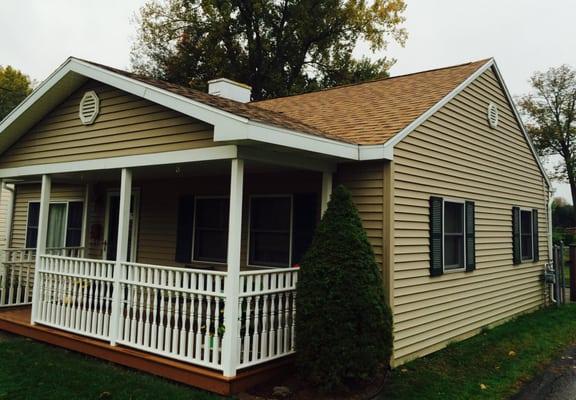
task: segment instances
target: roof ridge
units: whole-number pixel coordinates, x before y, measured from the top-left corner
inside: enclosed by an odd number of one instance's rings
[[[397,79],[436,71],[445,70],[467,66],[474,64],[484,64],[493,59],[492,57],[474,61],[443,67],[432,68],[427,70],[417,71],[399,75],[368,80],[325,88],[318,90],[303,93],[299,93],[272,98],[254,101],[250,102],[250,104],[254,104],[274,101],[274,100],[314,94],[355,86],[358,86],[383,81],[388,81]]]

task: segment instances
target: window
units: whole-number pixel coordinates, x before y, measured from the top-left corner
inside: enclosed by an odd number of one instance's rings
[[[251,198],[250,205],[249,256],[249,265],[255,265],[285,267],[289,267],[291,262],[292,199],[292,196],[256,196]]]
[[[444,201],[444,215],[443,219],[444,231],[443,237],[444,249],[444,270],[456,270],[465,268],[465,230],[464,203]]]
[[[521,245],[521,254],[522,260],[533,260],[533,238],[532,211],[528,210],[520,210],[520,217]]]
[[[195,213],[193,241],[193,259],[197,261],[220,262],[225,263],[227,258],[228,221],[229,217],[229,198],[211,198],[201,197],[196,199],[195,204]]]
[[[49,248],[72,247],[79,247],[81,245],[83,210],[83,202],[75,202],[65,202],[51,203],[49,206],[47,239],[46,246]],[[37,239],[38,231],[40,202],[30,202],[28,209],[28,216],[26,236],[26,248],[34,248],[37,246]]]

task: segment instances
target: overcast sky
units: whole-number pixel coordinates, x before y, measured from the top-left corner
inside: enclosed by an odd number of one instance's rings
[[[563,64],[576,65],[576,53],[572,44],[576,34],[576,2],[572,0],[485,0],[481,2],[456,0],[407,0],[406,25],[409,35],[405,49],[392,44],[386,53],[398,60],[391,72],[395,75],[491,57],[495,58],[513,95],[521,95],[529,90],[528,79],[532,72]],[[130,44],[135,35],[135,26],[131,22],[135,13],[146,0],[101,0],[97,1],[59,0],[28,0],[10,1],[4,0],[0,12],[0,65],[12,65],[38,81],[43,80],[70,55],[121,68],[128,68]],[[568,185],[558,185],[558,194],[569,199]]]

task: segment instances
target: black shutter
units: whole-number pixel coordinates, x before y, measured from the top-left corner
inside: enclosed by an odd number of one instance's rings
[[[516,206],[512,208],[512,234],[513,256],[513,264],[517,265],[521,263],[522,259],[521,254],[521,246],[520,223],[520,208]]]
[[[83,202],[70,202],[68,205],[68,214],[67,218],[66,247],[77,247],[81,246],[82,227],[83,213]]]
[[[533,260],[535,261],[539,261],[539,240],[538,219],[538,212],[537,208],[532,210],[533,224],[533,253],[534,257]]]
[[[175,261],[183,263],[190,262],[191,260],[193,234],[194,204],[194,196],[182,196],[179,201],[178,214],[176,249]]]
[[[442,235],[443,231],[443,199],[439,197],[430,197],[430,276],[438,276],[443,274],[443,239]]]
[[[292,250],[292,264],[300,263],[304,255],[311,243],[316,227],[319,210],[318,205],[318,198],[317,194],[312,193],[310,194],[294,194],[293,199],[293,227]]]
[[[28,208],[28,216],[26,237],[26,241],[25,248],[37,248],[37,239],[38,231],[39,217],[40,203],[36,202],[30,202]]]
[[[466,244],[466,271],[471,271],[475,270],[476,265],[475,260],[475,203],[471,201],[465,201],[465,216]]]

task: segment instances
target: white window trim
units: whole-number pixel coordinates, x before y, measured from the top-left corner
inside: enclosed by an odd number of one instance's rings
[[[68,227],[68,217],[69,203],[74,202],[79,202],[83,204],[83,213],[86,207],[85,206],[84,199],[77,199],[74,198],[70,199],[59,199],[54,201],[50,201],[49,205],[56,204],[65,204],[66,208],[64,224],[65,230],[64,235],[63,244],[62,248],[66,248],[67,235]],[[40,199],[36,200],[30,200],[27,202],[26,219],[26,226],[24,240],[24,248],[26,248],[27,241],[28,237],[29,215],[29,207],[31,203],[36,203],[40,204]],[[82,232],[85,228],[85,220],[83,214],[82,222]],[[80,247],[84,247],[84,244],[81,239],[81,243]]]
[[[247,237],[246,250],[246,263],[247,267],[262,268],[290,268],[292,264],[293,236],[293,194],[257,194],[249,196],[248,209]],[[290,213],[289,236],[289,260],[287,266],[280,266],[276,265],[274,266],[268,265],[250,264],[250,258],[251,226],[251,220],[252,200],[255,198],[290,198]]]
[[[450,198],[443,198],[442,207],[442,263],[443,273],[447,273],[460,272],[466,271],[467,254],[466,249],[466,237],[467,233],[466,214],[466,200]],[[446,269],[445,260],[445,206],[447,202],[450,203],[455,203],[462,204],[463,238],[463,267],[457,268]]]
[[[192,238],[191,255],[190,260],[194,263],[200,263],[210,265],[216,264],[217,265],[227,265],[227,254],[225,254],[225,262],[218,261],[214,261],[198,260],[194,258],[195,252],[196,225],[197,207],[197,199],[229,199],[229,196],[225,195],[203,195],[201,196],[194,196],[194,206],[193,219]],[[231,206],[229,203],[229,207]]]
[[[535,229],[534,224],[533,209],[520,207],[519,218],[519,225],[520,247],[520,263],[529,263],[533,262],[534,258],[534,233]],[[522,231],[522,212],[530,212],[530,218],[531,232],[530,239],[532,244],[531,249],[531,253],[530,258],[523,258],[522,240],[523,236]]]

